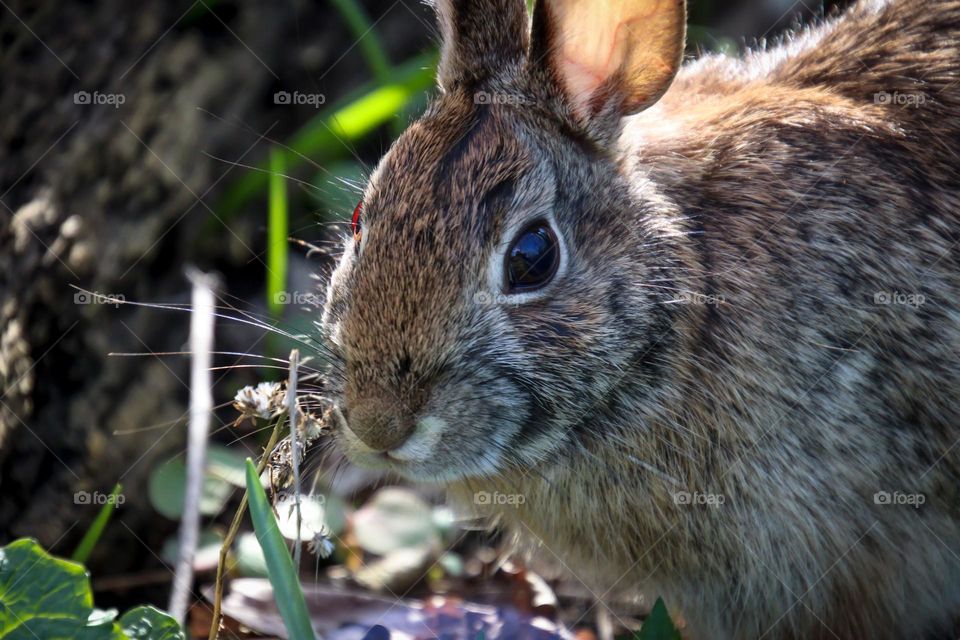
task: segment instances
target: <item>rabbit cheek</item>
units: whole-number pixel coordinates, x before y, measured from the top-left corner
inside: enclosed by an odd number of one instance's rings
[[[343,347],[342,332],[342,319],[345,314],[349,298],[349,282],[356,259],[351,247],[353,240],[347,246],[336,267],[331,274],[326,290],[326,296],[320,323],[321,332],[329,344],[337,350],[342,351]]]
[[[428,404],[413,436],[396,453],[397,459],[405,462],[411,474],[446,481],[467,477],[487,477],[496,475],[516,457],[510,450],[510,445],[520,427],[519,420],[525,413],[526,403],[519,390],[506,379],[482,380],[478,379],[451,386],[442,385],[438,388],[433,401]]]

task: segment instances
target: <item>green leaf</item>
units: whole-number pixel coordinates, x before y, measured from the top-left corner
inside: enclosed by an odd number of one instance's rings
[[[401,549],[437,545],[440,539],[440,532],[432,518],[433,514],[430,505],[411,490],[400,487],[385,487],[377,492],[353,517],[354,530],[358,543],[365,551],[378,555],[386,555]]]
[[[0,640],[129,640],[186,640],[178,624],[169,616],[151,607],[139,607],[127,613],[116,623],[116,610],[95,610],[87,571],[81,564],[51,556],[32,539],[20,539],[0,549]],[[143,622],[138,627],[133,621]]]
[[[234,546],[234,554],[236,563],[235,568],[238,574],[247,577],[267,577],[268,573],[263,551],[254,533],[246,533],[239,536]]]
[[[369,83],[340,101],[324,109],[300,129],[287,144],[285,153],[287,171],[291,171],[308,159],[318,162],[327,161],[352,153],[351,143],[368,134],[391,119],[407,104],[433,85],[437,54],[432,52],[411,59],[393,68],[392,84],[382,86],[375,82]],[[267,184],[269,171],[260,167],[247,173],[228,188],[215,208],[223,220],[249,201],[262,193]],[[217,219],[211,216],[206,234],[216,228]]]
[[[274,591],[276,603],[289,635],[290,640],[314,640],[315,637],[299,580],[284,539],[281,534],[252,459],[247,458],[246,462],[247,468],[247,487],[250,512],[257,538],[263,550],[267,566],[269,579]]]
[[[357,0],[330,0],[346,22],[355,40],[360,46],[361,52],[374,78],[381,84],[389,84],[393,79],[393,72],[383,43],[375,31],[375,25],[370,20],[363,8]],[[403,125],[399,120],[395,120],[392,124],[394,136],[398,136],[402,132]]]
[[[359,45],[367,64],[375,78],[382,83],[389,82],[391,77],[391,67],[384,46],[374,30],[374,26],[369,19],[364,10],[356,0],[331,0],[331,2],[343,17]]]
[[[118,613],[116,609],[111,609],[105,610],[94,608],[89,617],[88,616],[87,626],[96,626],[102,624],[108,624],[113,622],[117,617]]]
[[[664,604],[662,598],[658,597],[649,615],[644,621],[639,633],[635,636],[635,640],[681,640],[681,635],[674,625]]]
[[[186,640],[186,636],[174,618],[152,606],[139,606],[130,610],[121,617],[120,624],[126,636],[132,640]]]
[[[238,488],[245,488],[245,457],[234,450],[227,447],[216,445],[210,445],[207,451],[207,474],[225,481]]]
[[[224,447],[211,446],[208,450],[208,462],[201,495],[200,510],[203,515],[215,515],[220,513],[233,493],[235,486],[244,486],[238,483],[241,479],[242,459],[239,455]],[[151,503],[157,511],[169,519],[176,520],[182,515],[186,480],[186,470],[183,458],[179,456],[169,460],[157,467],[151,472],[148,485],[148,493]]]
[[[48,554],[33,539],[20,539],[0,549],[0,637],[4,640],[43,638],[110,638],[109,633],[103,631],[103,624],[88,628],[88,621],[93,611],[93,600],[87,573],[82,565],[58,559]]]
[[[122,489],[122,485],[118,482],[110,495],[99,511],[97,516],[78,545],[71,557],[73,561],[80,563],[86,562],[103,532],[111,516],[114,509],[119,506],[117,498]]]

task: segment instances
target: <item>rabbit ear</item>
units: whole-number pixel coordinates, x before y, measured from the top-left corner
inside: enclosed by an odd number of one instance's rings
[[[680,66],[684,48],[686,16],[685,0],[537,0],[533,22],[533,43],[531,49],[531,64],[543,71],[557,84],[578,118],[588,121],[601,113],[613,111],[618,117],[633,114],[653,104],[667,89]]]
[[[440,88],[447,90],[460,83],[471,83],[489,76],[494,72],[500,73],[516,66],[524,60],[529,39],[529,19],[525,0],[432,0],[438,17],[442,38],[441,51],[437,77]]]

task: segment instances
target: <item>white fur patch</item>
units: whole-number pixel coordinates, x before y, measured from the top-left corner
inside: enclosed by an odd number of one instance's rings
[[[429,459],[432,455],[435,447],[441,438],[443,433],[448,427],[446,421],[440,418],[432,416],[426,416],[418,420],[414,432],[401,447],[388,454],[397,461],[424,461]]]

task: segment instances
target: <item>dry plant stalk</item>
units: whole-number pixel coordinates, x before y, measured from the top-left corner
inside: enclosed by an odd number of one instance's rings
[[[290,428],[290,439],[292,451],[292,467],[294,486],[294,499],[296,514],[296,537],[294,549],[294,566],[296,570],[300,568],[302,547],[300,538],[302,522],[301,506],[300,457],[298,430],[297,392],[298,381],[299,351],[294,348],[289,357],[290,369],[287,393],[287,410]]]
[[[183,626],[187,612],[193,579],[193,563],[198,543],[200,522],[200,505],[210,421],[213,410],[211,365],[214,338],[216,277],[191,269],[187,274],[192,284],[192,310],[190,329],[191,372],[190,383],[190,411],[188,434],[184,507],[180,526],[178,551],[169,604],[170,614]]]
[[[209,635],[209,640],[217,640],[222,615],[221,608],[225,570],[228,552],[236,537],[244,514],[247,508],[248,498],[247,492],[244,490],[244,494],[220,550],[215,585],[213,618]],[[273,449],[279,439],[283,424],[282,415],[277,421],[265,448],[265,452]],[[266,467],[268,457],[265,453],[257,464],[257,471],[260,475]]]
[[[225,570],[229,551],[235,539],[248,504],[248,495],[245,489],[244,494],[220,550],[215,583],[214,606],[211,625],[208,640],[217,640],[222,616],[221,606],[222,602]],[[282,410],[276,417],[276,421],[267,444],[257,466],[258,475],[263,473],[279,440],[284,422],[284,416]],[[290,364],[290,377],[295,389],[299,359],[299,353],[295,350],[291,353]],[[242,389],[234,405],[244,414],[244,408],[240,406]],[[275,398],[283,398],[282,394],[274,393],[270,395]]]
[[[296,405],[300,360],[298,350],[294,349],[289,357],[290,371],[285,391],[283,384],[272,382],[259,383],[256,387],[245,387],[236,394],[233,405],[240,414],[236,424],[246,419],[275,419],[271,435],[257,466],[257,474],[261,475],[268,469],[270,476],[270,492],[272,496],[291,487],[295,490],[298,507],[300,493],[299,464],[308,448],[317,441],[322,433],[337,417],[337,411],[332,407],[327,408],[321,417]],[[222,601],[227,558],[238,531],[248,504],[248,496],[245,490],[244,495],[231,523],[220,551],[215,584],[213,616],[208,640],[217,640],[222,616]],[[330,545],[329,540],[311,541],[318,554]],[[281,434],[288,415],[290,419],[290,436],[281,439]],[[300,517],[298,512],[298,530],[300,525]]]

